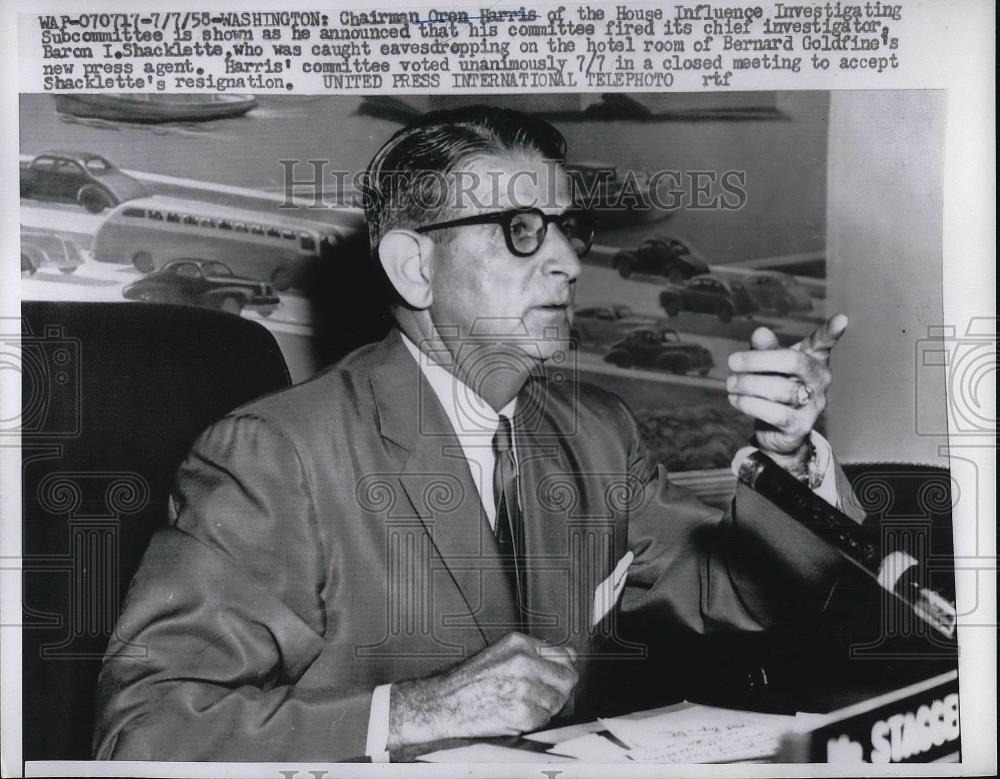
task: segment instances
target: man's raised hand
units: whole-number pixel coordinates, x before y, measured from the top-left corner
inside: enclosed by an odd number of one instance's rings
[[[801,341],[788,348],[779,348],[777,339],[773,332],[763,326],[754,331],[751,338],[751,350],[733,353],[728,360],[732,372],[727,381],[729,400],[734,407],[758,420],[757,443],[762,450],[782,455],[794,454],[804,443],[826,405],[826,392],[833,378],[829,366],[830,353],[846,329],[848,322],[846,315],[838,314],[827,321]]]

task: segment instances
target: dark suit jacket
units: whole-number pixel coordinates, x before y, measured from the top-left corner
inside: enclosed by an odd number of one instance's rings
[[[97,758],[177,760],[334,760],[363,755],[373,687],[433,672],[468,657],[509,632],[517,622],[513,598],[465,459],[445,413],[396,332],[305,383],[254,402],[228,415],[202,435],[178,473],[170,525],[155,536],[130,589],[100,675],[94,752]],[[664,469],[650,460],[633,417],[619,398],[589,386],[537,377],[524,387],[515,419],[527,558],[528,628],[532,634],[580,651],[581,683],[571,706],[583,707],[598,658],[634,656],[641,649],[617,635],[617,609],[592,626],[594,592],[628,550],[635,554],[621,608],[650,619],[671,621],[699,633],[717,629],[759,630],[768,621],[775,577],[827,586],[836,558],[816,546],[801,527],[748,491],[736,495],[736,521],[668,482]],[[767,577],[750,576],[725,555],[750,558],[749,549],[767,549]]]

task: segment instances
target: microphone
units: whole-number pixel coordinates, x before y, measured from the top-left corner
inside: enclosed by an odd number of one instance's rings
[[[771,502],[837,551],[842,557],[881,587],[908,605],[916,615],[949,639],[954,636],[957,614],[955,605],[939,593],[921,583],[923,567],[914,557],[899,551],[885,555],[856,522],[807,488],[765,454],[751,447],[746,447],[738,452],[733,462],[733,468],[739,480]]]

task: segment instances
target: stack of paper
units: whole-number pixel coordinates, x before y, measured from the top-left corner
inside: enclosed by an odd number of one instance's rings
[[[602,733],[591,733],[562,742],[547,751],[555,754],[562,755],[591,763],[609,763],[626,762],[630,760],[629,751],[616,743]]]
[[[630,761],[652,763],[710,763],[763,760],[777,753],[780,738],[785,732],[810,729],[822,715],[808,714],[780,715],[716,708],[684,702],[667,707],[529,734],[524,738],[549,745],[548,754],[485,744],[480,744],[441,751],[422,756],[420,760],[432,762],[555,762],[575,759],[589,763],[618,763]]]
[[[600,720],[598,724],[551,732],[563,737],[550,748],[549,752],[591,762],[624,762],[712,763],[764,759],[776,754],[782,733],[801,728],[807,715],[776,715],[716,708],[686,703],[656,711]],[[553,743],[543,733],[534,739]]]

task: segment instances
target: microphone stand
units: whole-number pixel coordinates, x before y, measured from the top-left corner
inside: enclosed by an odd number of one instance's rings
[[[733,466],[740,481],[763,496],[837,551],[850,564],[908,606],[917,616],[947,638],[954,637],[957,617],[955,605],[939,593],[921,583],[907,572],[918,567],[920,563],[904,553],[894,552],[885,556],[856,522],[807,488],[764,453],[749,447],[738,452]]]

